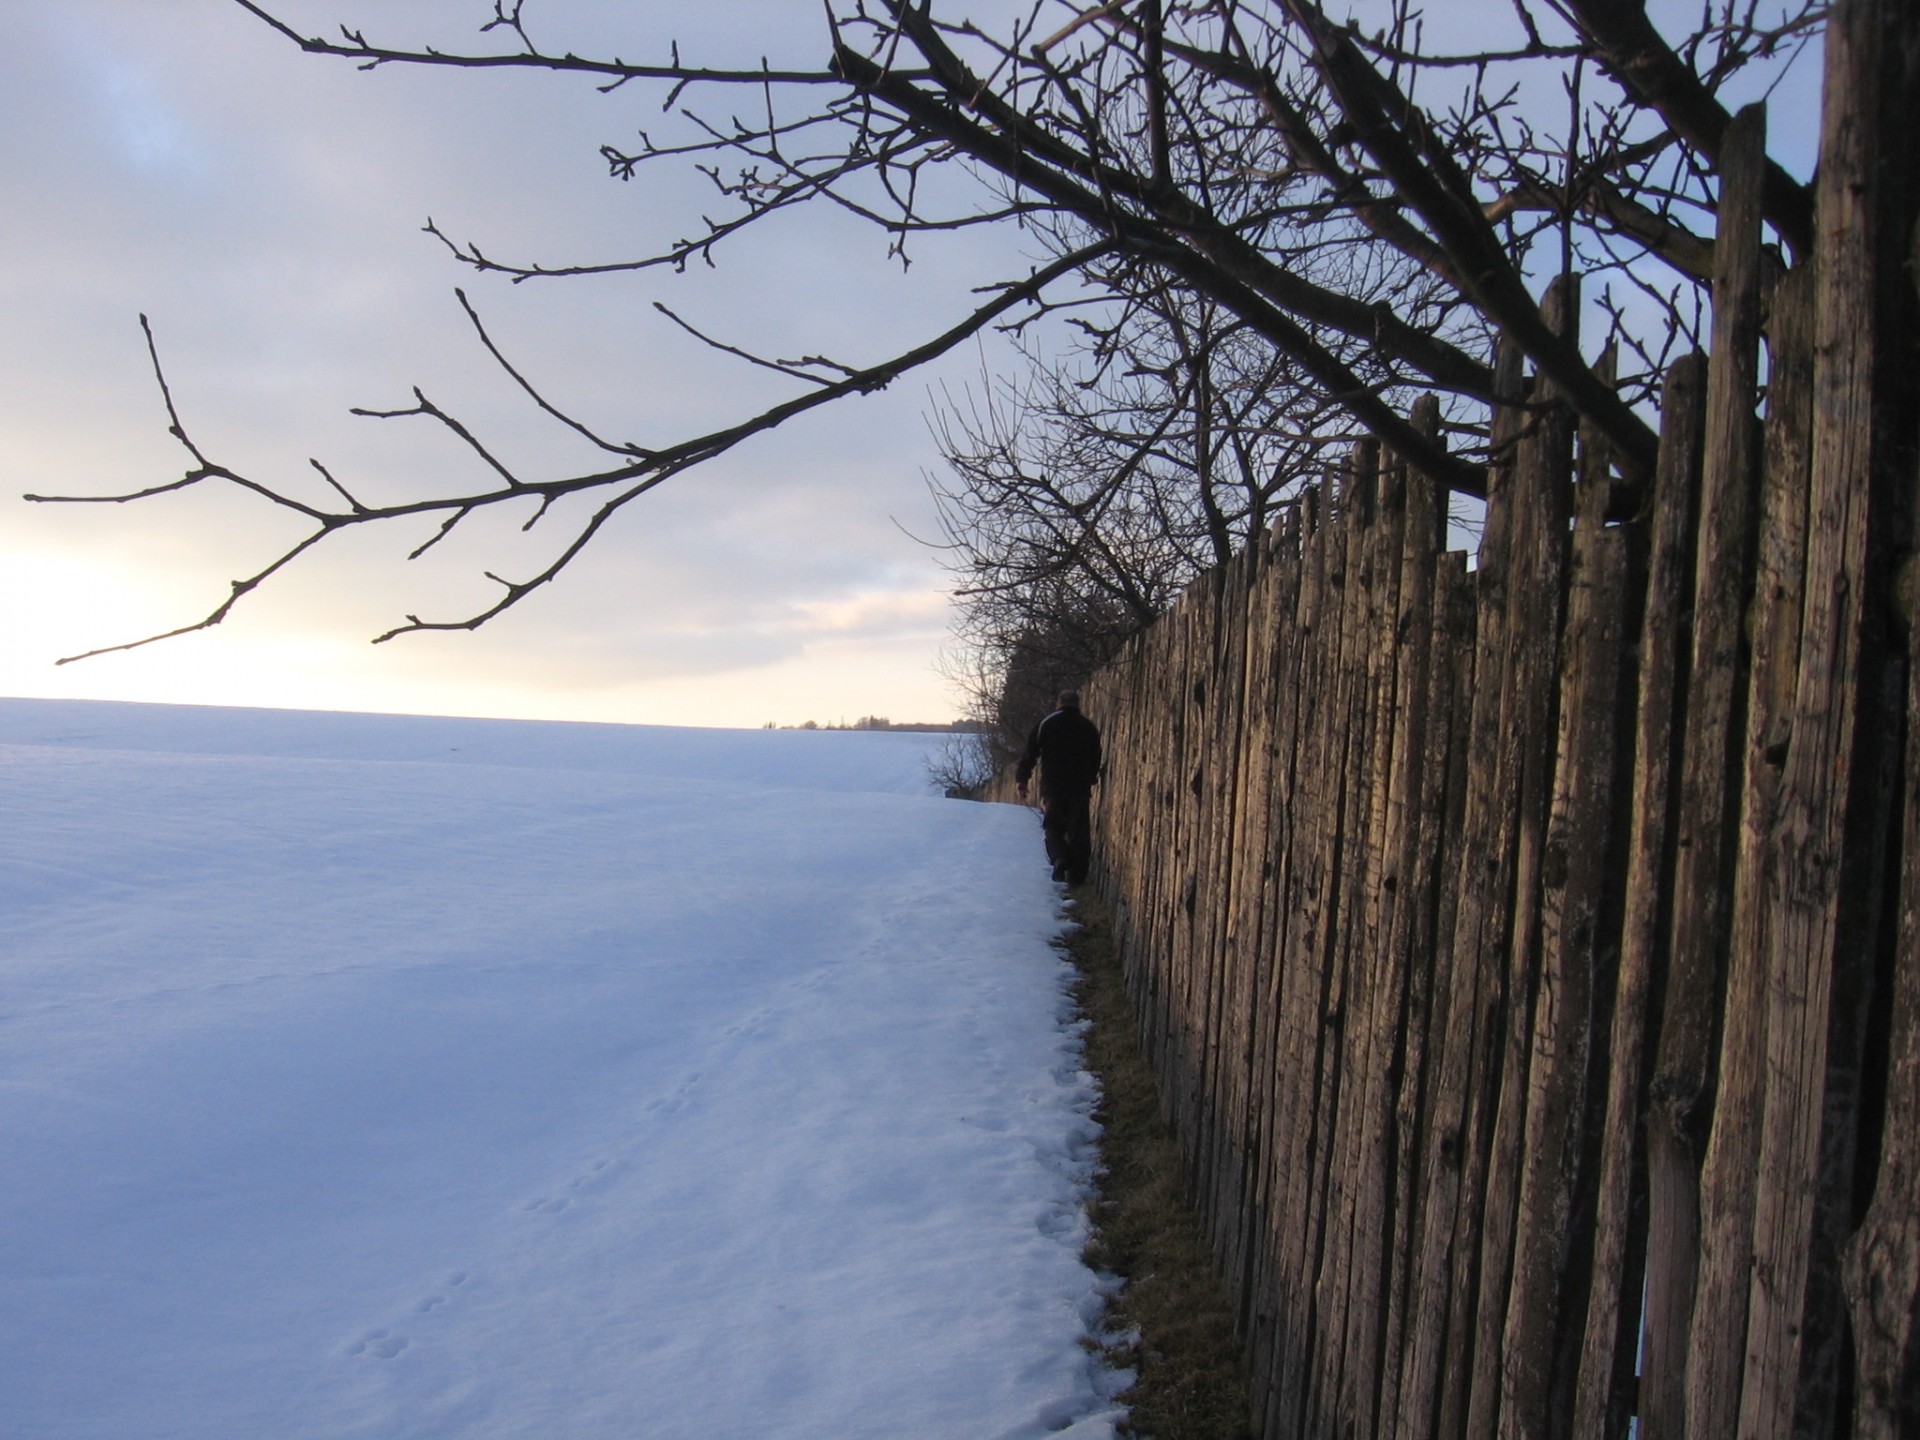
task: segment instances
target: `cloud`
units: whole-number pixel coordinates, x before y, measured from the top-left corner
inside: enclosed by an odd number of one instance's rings
[[[482,351],[450,293],[462,284],[527,377],[614,438],[658,445],[726,423],[795,385],[702,347],[653,311],[658,298],[726,340],[868,363],[962,314],[1005,255],[934,243],[904,276],[878,233],[822,209],[731,248],[719,269],[513,286],[460,269],[419,227],[429,217],[503,258],[605,261],[684,232],[710,200],[697,176],[622,185],[607,179],[596,148],[662,119],[639,94],[606,96],[571,78],[381,70],[372,74],[302,55],[225,0],[65,0],[0,10],[0,121],[17,140],[0,155],[11,220],[0,236],[0,284],[10,323],[0,335],[0,482],[10,492],[123,490],[176,477],[191,459],[170,437],[134,317],[150,313],[179,408],[195,441],[222,463],[287,484],[314,484],[310,455],[368,494],[422,494],[475,481],[477,459],[428,423],[353,420],[349,407],[405,405],[415,383],[458,412],[510,463],[543,473],[582,463],[582,442],[541,414]],[[6,548],[34,561],[28,593],[9,592],[4,623],[27,638],[0,657],[0,690],[182,699],[327,695],[340,708],[494,705],[500,714],[597,714],[609,694],[643,720],[651,693],[677,718],[752,723],[773,716],[924,712],[945,627],[936,559],[901,530],[933,531],[921,473],[937,463],[920,414],[926,381],[916,376],[891,394],[854,400],[757,440],[631,506],[558,582],[479,635],[364,644],[409,611],[451,617],[494,594],[482,571],[527,571],[559,528],[484,523],[425,562],[407,563],[400,535],[329,542],[248,601],[212,636],[52,672],[51,654],[132,637],[200,615],[287,534],[281,519],[240,494],[55,511],[7,505]],[[784,43],[775,25],[817,48],[817,13],[737,0],[724,7],[688,7],[683,43],[733,63]],[[622,7],[552,5],[553,45],[666,53],[666,30]],[[304,24],[361,18],[389,34],[459,38],[443,3],[289,4]]]

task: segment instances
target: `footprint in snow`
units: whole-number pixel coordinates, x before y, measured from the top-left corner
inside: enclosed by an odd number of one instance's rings
[[[1052,1240],[1061,1240],[1077,1235],[1081,1228],[1081,1215],[1076,1209],[1059,1206],[1053,1206],[1043,1211],[1036,1217],[1035,1226],[1038,1233],[1045,1238]]]
[[[591,1160],[584,1171],[577,1174],[567,1182],[567,1188],[572,1191],[584,1191],[602,1186],[617,1175],[618,1168],[613,1157],[603,1156]]]
[[[769,1008],[760,1008],[734,1024],[725,1028],[722,1033],[730,1038],[752,1037],[758,1034],[765,1029],[774,1016],[773,1010]]]
[[[353,1356],[363,1355],[381,1359],[392,1360],[407,1348],[410,1342],[406,1336],[395,1334],[385,1329],[372,1329],[349,1347],[346,1353]]]
[[[420,1300],[415,1308],[418,1314],[428,1314],[450,1303],[450,1297],[447,1293],[435,1292]],[[455,1290],[464,1285],[470,1277],[470,1272],[463,1270],[450,1273],[443,1282],[444,1290],[449,1291]]]
[[[704,1072],[696,1071],[687,1076],[670,1094],[650,1102],[645,1108],[647,1113],[671,1115],[685,1108],[691,1093],[704,1077]]]
[[[346,1355],[393,1360],[411,1345],[409,1337],[386,1328],[374,1328],[366,1331],[345,1349]],[[443,1282],[443,1291],[430,1294],[418,1302],[413,1310],[418,1315],[428,1315],[449,1304],[450,1296],[443,1292],[457,1290],[472,1278],[471,1271],[460,1270],[449,1273]]]

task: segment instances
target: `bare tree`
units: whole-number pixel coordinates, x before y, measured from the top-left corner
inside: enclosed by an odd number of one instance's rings
[[[613,176],[637,180],[658,166],[700,166],[718,194],[718,211],[652,254],[571,264],[507,260],[438,230],[451,255],[477,272],[523,281],[716,263],[736,236],[804,205],[835,205],[872,222],[901,256],[928,233],[1013,224],[1049,237],[1051,259],[971,297],[945,329],[880,360],[766,357],[718,337],[700,337],[791,382],[791,398],[711,432],[639,444],[604,434],[537,389],[468,307],[477,337],[536,406],[602,455],[599,466],[529,474],[501,460],[473,427],[417,391],[411,404],[367,414],[428,420],[471,454],[481,482],[453,493],[389,503],[366,498],[317,464],[308,478],[264,479],[223,464],[193,436],[154,362],[188,466],[178,478],[121,495],[33,499],[116,504],[209,484],[233,486],[301,518],[305,532],[179,633],[219,623],[240,598],[323,541],[362,526],[427,519],[438,526],[416,555],[482,512],[524,513],[526,528],[557,529],[544,562],[499,583],[495,601],[451,620],[409,616],[379,639],[418,630],[475,628],[552,580],[616,512],[660,484],[814,408],[885,385],[991,326],[1019,327],[1085,299],[1070,281],[1122,306],[1164,289],[1211,308],[1286,364],[1289,374],[1458,492],[1484,489],[1474,415],[1492,396],[1491,332],[1513,342],[1611,445],[1625,505],[1653,462],[1645,372],[1616,384],[1596,373],[1576,339],[1548,324],[1533,296],[1545,275],[1596,265],[1622,288],[1610,296],[1621,347],[1652,362],[1685,333],[1702,288],[1728,80],[1755,65],[1777,65],[1816,34],[1824,9],[1813,0],[1711,0],[1687,35],[1663,36],[1638,5],[1606,0],[1513,0],[1460,51],[1432,41],[1410,0],[1381,0],[1344,25],[1315,0],[1115,0],[1094,4],[828,0],[823,21],[824,62],[713,69],[662,41],[648,63],[541,48],[535,0],[493,0],[472,48],[399,47],[352,28],[331,37],[300,32],[265,0],[233,3],[304,50],[361,65],[536,69],[593,80],[614,97],[651,94],[669,128],[603,151]],[[1812,225],[1806,190],[1774,166],[1765,216],[1786,249],[1803,250]],[[1448,445],[1411,426],[1392,399],[1410,386],[1447,396],[1458,429]]]
[[[1054,360],[1030,351],[1025,369],[947,399],[935,422],[947,474],[933,484],[958,606],[957,633],[979,661],[956,676],[974,711],[1007,750],[1059,689],[1080,685],[1130,637],[1153,622],[1187,584],[1258,537],[1301,484],[1320,475],[1323,451],[1355,435],[1339,407],[1296,379],[1285,358],[1212,303],[1162,285],[1130,302],[1114,325],[1085,325],[1082,345]]]

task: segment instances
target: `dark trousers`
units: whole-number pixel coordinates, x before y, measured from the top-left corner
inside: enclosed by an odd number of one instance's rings
[[[1090,793],[1084,790],[1062,794],[1044,794],[1043,830],[1047,857],[1057,871],[1063,871],[1065,879],[1074,884],[1082,884],[1087,878],[1091,852]]]

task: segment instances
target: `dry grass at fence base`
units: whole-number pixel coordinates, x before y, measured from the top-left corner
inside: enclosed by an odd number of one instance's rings
[[[1188,1202],[1178,1144],[1161,1118],[1155,1077],[1138,1050],[1136,1026],[1102,902],[1087,888],[1076,891],[1078,927],[1062,943],[1079,971],[1074,995],[1087,1021],[1084,1064],[1101,1081],[1102,1173],[1091,1214],[1096,1231],[1085,1255],[1092,1268],[1119,1276],[1124,1284],[1108,1310],[1109,1329],[1128,1338],[1110,1353],[1114,1365],[1135,1371],[1136,1382],[1120,1399],[1131,1409],[1127,1433],[1156,1440],[1244,1440],[1252,1435],[1250,1393],[1226,1295],[1197,1217]]]

